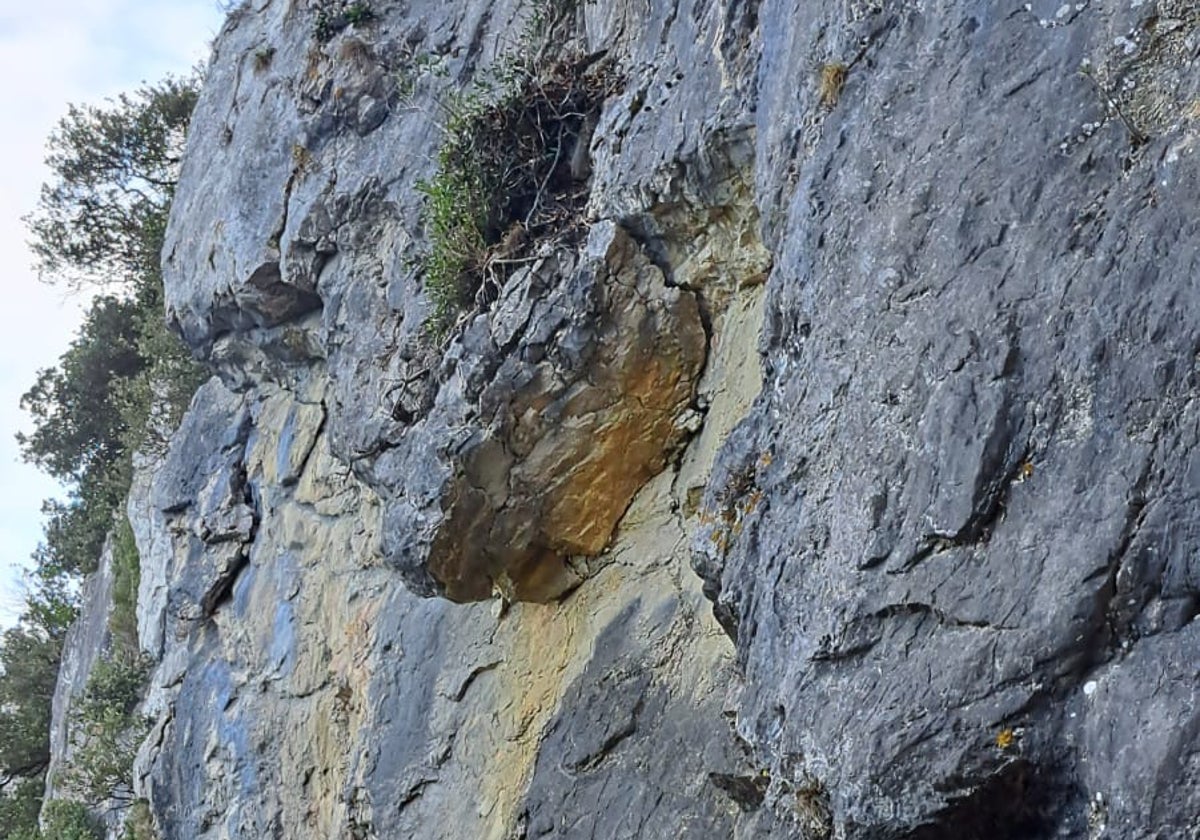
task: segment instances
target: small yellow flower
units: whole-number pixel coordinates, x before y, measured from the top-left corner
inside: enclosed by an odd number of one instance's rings
[[[1002,750],[1010,750],[1015,744],[1015,731],[1011,728],[1004,728],[998,732],[995,738],[995,743],[998,748]]]

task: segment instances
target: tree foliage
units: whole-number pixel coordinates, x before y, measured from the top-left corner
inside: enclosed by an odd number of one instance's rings
[[[200,372],[178,339],[167,331],[164,321],[160,252],[183,144],[199,84],[198,76],[170,78],[99,106],[72,106],[49,140],[48,162],[54,178],[43,187],[37,211],[27,218],[43,278],[75,285],[85,282],[106,286],[109,291],[93,299],[77,336],[55,367],[43,369],[21,403],[33,419],[34,431],[18,437],[23,456],[69,486],[67,500],[47,500],[45,536],[35,555],[34,591],[55,590],[70,602],[71,587],[60,584],[93,570],[107,534],[114,526],[131,482],[131,452],[160,444],[154,436],[170,429],[199,381]]]
[[[137,375],[148,365],[138,349],[138,300],[103,296],[94,300],[75,339],[56,367],[41,370],[34,385],[23,397],[20,404],[33,418],[35,430],[31,435],[17,435],[24,457],[54,477],[64,481],[81,482],[97,469],[103,470],[118,459],[124,446],[124,421],[116,396],[121,383]]]
[[[61,641],[23,624],[6,631],[0,639],[0,657],[4,670],[0,683],[0,782],[9,782],[21,777],[34,777],[44,772],[49,762],[49,736],[51,708],[61,651]]]
[[[174,190],[186,132],[198,92],[198,78],[171,78],[120,97],[105,106],[72,106],[49,139],[47,163],[56,177],[43,187],[38,209],[26,220],[34,236],[32,244],[43,276],[77,283],[81,281],[102,285],[123,284],[130,278],[156,273],[167,211]]]
[[[104,825],[89,813],[85,805],[81,803],[67,800],[53,800],[46,806],[44,830],[39,828],[36,821],[30,826],[11,827],[4,840],[101,840],[105,836]]]
[[[46,594],[40,603],[31,605],[23,622],[0,635],[0,740],[0,838],[7,840],[41,840],[38,822],[45,773],[50,761],[49,738],[52,705],[62,648],[62,641],[69,619],[49,605],[56,595]]]
[[[6,840],[19,840],[26,837],[38,838],[38,820],[42,797],[42,785],[40,779],[20,778],[13,787],[0,797],[0,836]]]
[[[127,812],[125,825],[120,840],[158,840],[154,827],[152,816],[148,800],[140,799],[132,804]]]
[[[133,762],[139,745],[147,730],[146,721],[135,714],[150,665],[143,657],[119,653],[115,656],[99,661],[92,671],[83,697],[76,701],[71,712],[73,752],[62,781],[87,801],[97,804],[113,796],[131,796]]]
[[[146,436],[167,431],[198,383],[199,373],[183,346],[164,326],[160,253],[183,144],[200,79],[193,76],[150,85],[100,106],[72,106],[49,139],[50,182],[43,187],[38,207],[27,219],[42,278],[77,288],[86,282],[105,290],[92,300],[78,334],[55,367],[41,371],[21,403],[33,418],[33,432],[19,437],[23,456],[68,486],[67,500],[49,500],[42,505],[46,522],[22,622],[0,638],[0,838],[7,840],[83,840],[101,835],[82,803],[50,802],[43,813],[44,832],[35,824],[49,755],[51,705],[66,631],[75,617],[81,576],[94,569],[107,535],[120,520],[131,477],[131,452],[152,442]],[[128,778],[132,755],[145,730],[133,711],[146,673],[136,655],[135,597],[138,574],[136,551],[127,524],[117,541],[122,552],[116,587],[123,604],[114,613],[115,653],[95,670],[71,725],[79,736],[75,777],[89,798],[97,800]]]

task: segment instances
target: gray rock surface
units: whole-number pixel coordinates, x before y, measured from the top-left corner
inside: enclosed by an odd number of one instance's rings
[[[339,4],[256,0],[233,14],[221,34],[192,130],[165,251],[169,317],[222,378],[204,386],[164,460],[130,500],[143,559],[142,646],[162,656],[147,705],[158,719],[138,759],[138,784],[164,837],[522,837],[1169,838],[1195,833],[1199,783],[1195,618],[1200,590],[1191,520],[1197,436],[1196,224],[1200,16],[1190,3],[773,2],[549,5],[551,29],[564,54],[604,54],[623,81],[602,104],[591,141],[583,236],[546,241],[439,345],[429,339],[420,258],[428,247],[418,183],[434,174],[446,102],[519,43],[534,9],[522,3],[371,2],[372,19],[351,24]]]
[[[151,801],[161,836],[414,837],[510,836],[520,825],[542,833],[567,820],[626,822],[613,836],[671,832],[684,823],[693,837],[732,836],[741,813],[736,799],[712,779],[750,778],[753,772],[731,727],[721,718],[724,690],[732,679],[730,646],[712,618],[687,564],[687,536],[673,500],[674,471],[659,475],[634,501],[604,564],[583,587],[559,604],[461,605],[411,594],[377,553],[382,502],[331,455],[320,415],[285,392],[239,396],[213,382],[202,389],[142,503],[170,553],[158,553],[171,594],[160,606],[167,642],[146,706],[158,719],[135,764],[138,791]],[[241,494],[212,493],[242,477],[258,524],[229,580],[226,543],[197,537],[197,524],[245,506]],[[248,428],[250,433],[214,440],[202,430]],[[196,609],[197,594],[224,591],[209,610]],[[623,807],[636,793],[637,809]]]
[[[69,764],[73,748],[70,727],[71,706],[84,695],[93,668],[109,650],[111,642],[108,621],[113,605],[114,574],[111,540],[106,542],[95,572],[88,576],[81,587],[79,616],[64,638],[62,657],[52,703],[52,725],[50,735],[50,763],[47,771],[46,800],[59,796],[71,797],[71,791],[58,781]]]
[[[697,565],[737,641],[745,688],[738,706],[738,729],[783,780],[814,785],[846,837],[1168,837],[1194,834],[1198,787],[1194,642],[1197,595],[1191,515],[1197,297],[1190,286],[1197,244],[1192,205],[1197,185],[1195,79],[1185,70],[1200,33],[1192,5],[1161,3],[996,6],[894,3],[857,21],[831,6],[788,17],[760,7],[763,40],[758,171],[768,240],[778,247],[762,342],[766,372],[762,397],[724,450],[706,496],[718,539],[697,539]],[[825,109],[796,54],[853,62],[837,104]],[[780,111],[820,116],[788,145]],[[779,191],[791,170],[795,188]]]

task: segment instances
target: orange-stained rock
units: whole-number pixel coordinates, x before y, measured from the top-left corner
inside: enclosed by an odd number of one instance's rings
[[[534,283],[587,287],[582,298],[595,304],[591,311],[573,313],[590,333],[593,351],[566,363],[550,351],[496,415],[487,432],[465,456],[427,565],[450,599],[465,601],[489,598],[498,590],[511,599],[542,601],[557,598],[581,581],[566,557],[599,554],[611,540],[615,527],[637,491],[664,466],[688,433],[679,420],[690,405],[705,361],[707,341],[695,294],[666,284],[662,274],[624,230],[610,222],[594,226],[579,261],[567,264],[568,278],[538,276],[562,270],[558,261],[545,261],[509,282],[516,289]]]

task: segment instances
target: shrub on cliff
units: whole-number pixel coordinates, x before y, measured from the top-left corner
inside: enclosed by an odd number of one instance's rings
[[[73,750],[61,781],[69,789],[89,802],[97,804],[111,798],[130,798],[132,785],[132,765],[138,748],[147,731],[147,722],[136,713],[150,665],[143,657],[119,653],[98,663],[91,672],[84,694],[72,707],[70,727]]]
[[[121,835],[121,840],[158,840],[154,827],[152,815],[148,801],[143,798],[134,802],[127,812],[125,825]]]
[[[484,283],[498,288],[515,267],[532,261],[536,245],[575,229],[588,195],[587,147],[603,100],[618,83],[604,61],[604,53],[555,57],[550,49],[564,34],[558,31],[574,5],[560,0],[539,4],[518,47],[499,60],[491,76],[441,103],[444,135],[435,176],[416,185],[425,196],[425,220],[430,247],[423,264],[425,290],[434,308],[430,327],[435,336],[444,336],[461,310],[470,303]]]
[[[6,840],[14,840],[31,832],[36,836],[37,827],[43,789],[40,780],[27,778],[18,778],[11,789],[6,787],[4,795],[0,797],[0,836]]]
[[[3,840],[102,840],[105,835],[103,824],[96,820],[81,803],[65,800],[53,800],[48,803],[45,810],[45,822],[43,827],[39,828],[36,823],[16,828],[11,828]]]

